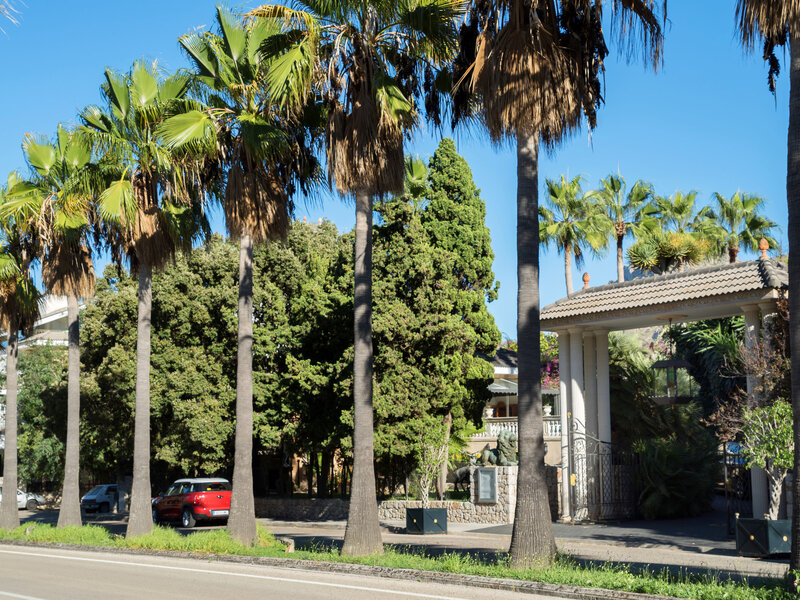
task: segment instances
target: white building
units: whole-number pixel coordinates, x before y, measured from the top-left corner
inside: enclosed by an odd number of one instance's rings
[[[56,296],[46,296],[40,310],[41,317],[35,325],[33,334],[19,343],[20,351],[32,346],[49,344],[67,346],[68,321],[67,314],[67,302],[66,297]],[[0,451],[4,450],[5,432],[5,401],[0,404]],[[6,362],[5,349],[0,357],[0,373],[5,374]],[[5,396],[6,390],[0,388],[0,396]]]

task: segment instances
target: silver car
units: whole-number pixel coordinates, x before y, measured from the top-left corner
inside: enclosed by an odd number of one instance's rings
[[[17,492],[17,500],[18,508],[21,509],[34,510],[45,503],[44,499],[41,495],[24,492],[18,489]],[[2,486],[0,486],[0,502],[2,499]]]

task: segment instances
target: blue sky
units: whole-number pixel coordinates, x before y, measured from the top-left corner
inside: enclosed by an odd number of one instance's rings
[[[586,176],[585,188],[597,186],[600,178],[618,171],[631,183],[640,177],[654,183],[658,194],[696,190],[700,204],[709,202],[713,191],[728,196],[739,190],[765,197],[767,215],[782,225],[777,237],[786,251],[786,133],[788,121],[788,70],[779,77],[776,99],[766,88],[766,69],[758,53],[746,57],[739,47],[734,32],[734,0],[679,1],[670,3],[663,68],[656,74],[637,63],[627,64],[612,55],[606,60],[606,105],[600,109],[597,129],[590,135],[585,130],[563,143],[552,156],[541,156],[540,176],[556,178],[561,174]],[[52,135],[58,122],[75,123],[79,108],[99,101],[99,87],[105,66],[125,71],[136,58],[156,59],[169,71],[186,65],[176,42],[178,35],[212,24],[215,3],[202,0],[141,0],[134,4],[92,0],[82,1],[25,0],[19,26],[3,25],[6,33],[0,37],[3,88],[0,99],[0,173],[24,167],[20,144],[25,133]],[[496,149],[476,135],[456,135],[457,148],[468,160],[487,207],[487,222],[492,234],[497,279],[501,282],[500,298],[489,306],[503,334],[516,339],[515,189],[515,155],[509,148]],[[354,207],[332,194],[313,206],[297,206],[296,217],[329,218],[342,230],[353,228]],[[552,250],[542,255],[541,296],[543,306],[565,295],[563,259]],[[583,272],[588,271],[594,286],[616,278],[613,252],[600,259],[588,259],[583,269],[572,268],[577,289]],[[406,151],[428,158],[439,141],[425,131],[418,133]]]

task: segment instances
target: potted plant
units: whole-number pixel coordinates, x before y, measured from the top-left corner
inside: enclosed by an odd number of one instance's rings
[[[789,470],[793,467],[794,453],[792,422],[792,412],[790,404],[781,398],[771,404],[743,411],[742,436],[744,457],[749,465],[763,468],[768,476],[770,501],[769,512],[762,518],[737,518],[736,523],[737,550],[741,555],[754,556],[767,556],[773,554],[791,552],[791,519],[778,519],[783,485]]]
[[[406,508],[406,533],[427,534],[447,533],[447,508],[431,508],[430,503],[430,492],[448,457],[448,445],[445,425],[432,417],[421,430],[415,450],[417,462],[419,478],[418,482],[422,501],[422,508]]]

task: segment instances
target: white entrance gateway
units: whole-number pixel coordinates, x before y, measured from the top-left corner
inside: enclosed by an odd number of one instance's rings
[[[541,309],[541,329],[558,333],[559,353],[562,447],[562,519],[581,519],[598,515],[587,514],[584,507],[572,514],[572,506],[586,507],[582,494],[592,493],[594,498],[601,496],[614,486],[605,485],[580,459],[589,440],[599,440],[601,446],[611,441],[608,333],[614,330],[628,330],[665,324],[670,320],[674,323],[726,317],[744,314],[746,326],[746,346],[756,344],[776,310],[776,300],[788,290],[788,272],[784,264],[763,254],[759,260],[707,267],[583,289]],[[766,512],[768,504],[766,476],[753,470],[753,513],[759,515]],[[748,394],[752,394],[754,378],[748,374]],[[571,454],[575,458],[572,470],[568,460]]]

